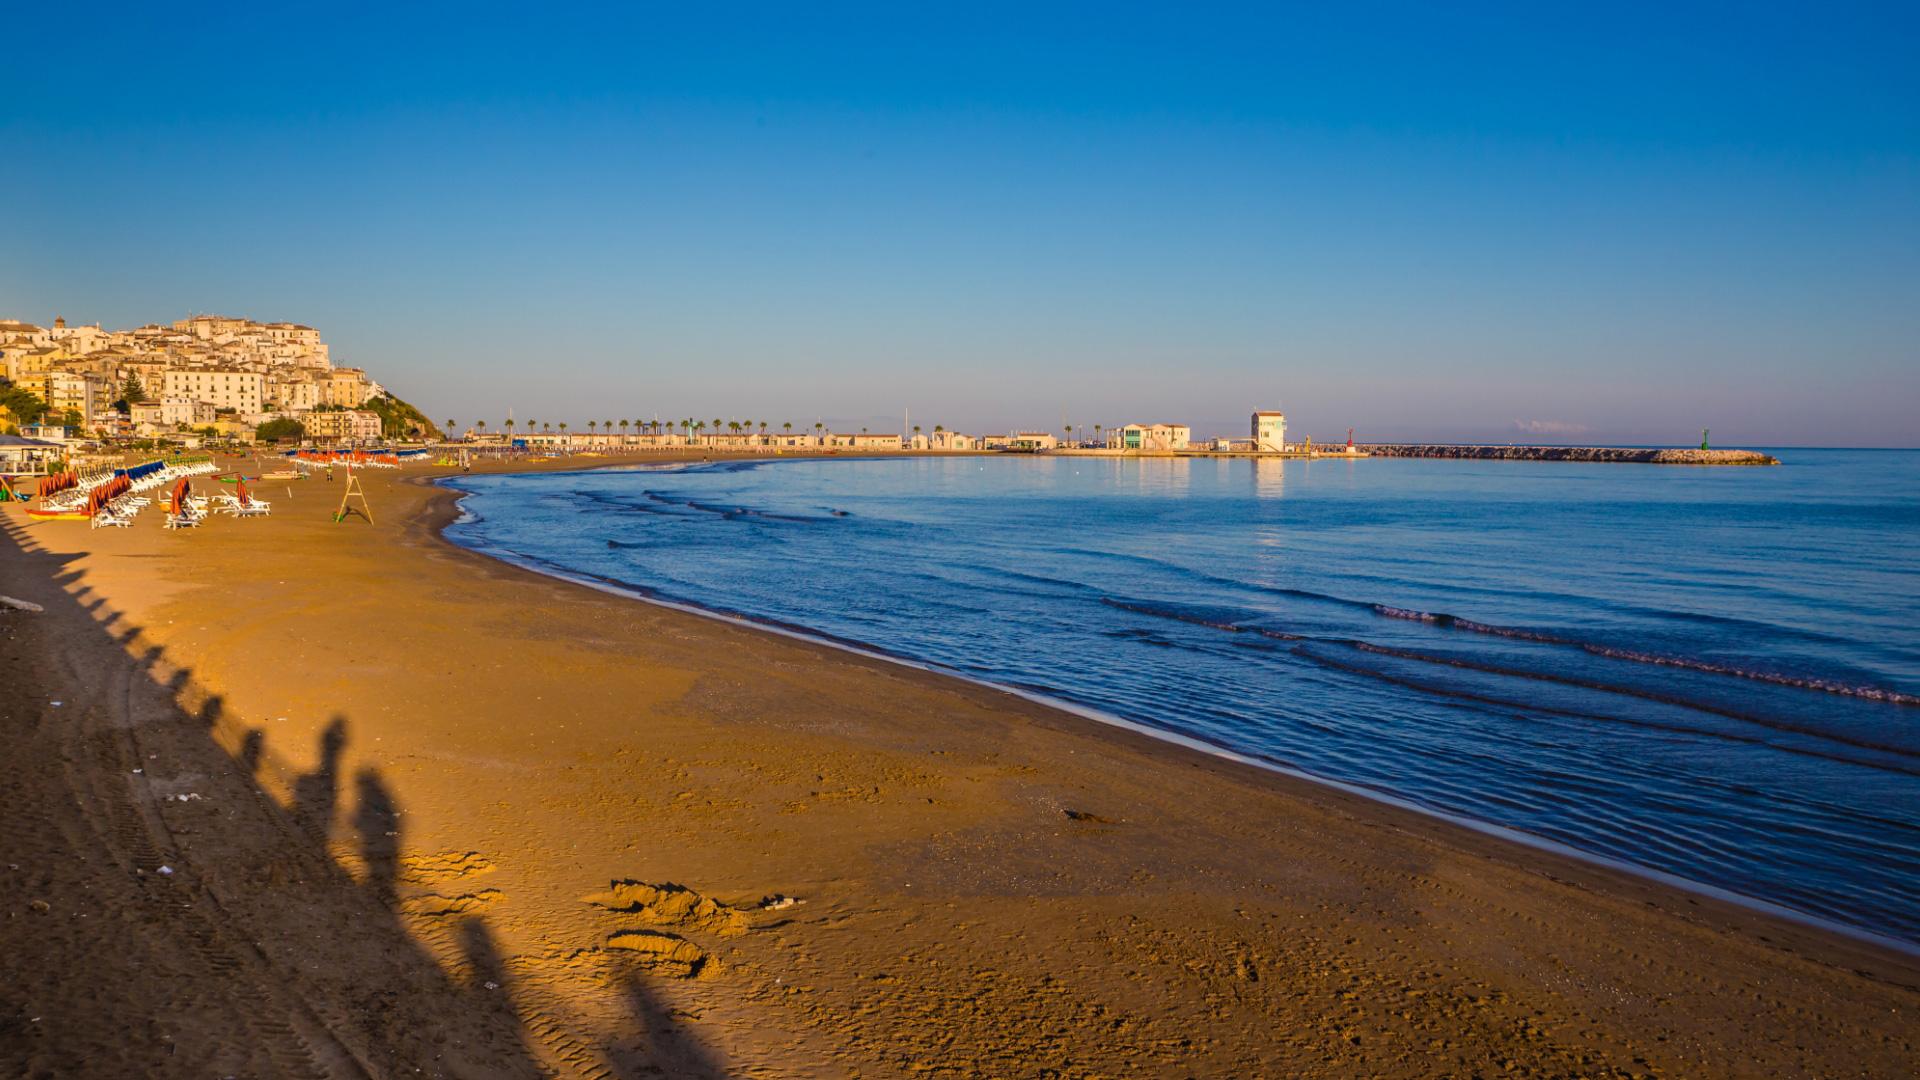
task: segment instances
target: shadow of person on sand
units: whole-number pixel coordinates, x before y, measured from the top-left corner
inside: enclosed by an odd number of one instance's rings
[[[525,1025],[516,1006],[512,982],[493,935],[484,918],[470,915],[459,922],[457,933],[465,974],[461,986],[476,1011],[499,1010],[511,1018],[510,1025],[497,1025],[492,1035],[497,1041],[488,1049],[505,1060],[535,1057],[526,1038]]]
[[[363,767],[356,775],[356,798],[353,825],[360,838],[360,852],[366,866],[365,888],[384,906],[393,907],[397,902],[397,887],[400,870],[400,815],[393,798],[376,770]]]
[[[315,770],[297,778],[293,785],[293,804],[290,814],[296,822],[324,845],[330,834],[337,802],[339,762],[347,742],[347,723],[344,717],[335,716],[323,732],[320,741],[320,760]]]
[[[626,977],[624,988],[628,1012],[640,1025],[644,1046],[633,1062],[618,1062],[616,1067],[624,1066],[629,1076],[668,1076],[693,1080],[725,1080],[730,1074],[707,1049],[695,1033],[675,1019],[670,1009],[663,1004],[651,988],[647,976],[636,973]]]

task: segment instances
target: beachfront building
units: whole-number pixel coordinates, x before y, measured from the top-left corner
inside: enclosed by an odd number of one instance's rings
[[[1106,437],[1107,446],[1113,449],[1175,451],[1190,449],[1191,431],[1187,425],[1159,423],[1136,423],[1119,425],[1109,430]]]
[[[66,452],[60,443],[20,435],[0,434],[0,474],[36,474],[46,472],[49,464],[61,459]]]
[[[145,433],[162,430],[170,430],[179,426],[198,427],[212,423],[215,418],[214,405],[188,397],[164,397],[157,400],[130,404],[130,418],[134,425]]]
[[[75,432],[67,426],[53,423],[43,423],[34,425],[21,426],[20,434],[23,438],[64,446],[67,442],[76,441]]]
[[[1058,446],[1058,439],[1050,433],[1026,431],[1003,434],[991,434],[980,436],[976,443],[979,449],[1026,452],[1035,452],[1054,449]]]
[[[382,433],[380,416],[376,413],[358,410],[318,411],[299,417],[309,438],[319,441],[364,442],[380,440]]]
[[[904,448],[904,440],[898,433],[862,433],[830,433],[825,436],[824,445],[837,448],[880,451],[885,450],[897,451]]]
[[[1277,411],[1255,411],[1251,418],[1251,434],[1254,450],[1258,452],[1284,452],[1286,448],[1285,443],[1285,415]]]
[[[937,430],[927,437],[927,448],[936,451],[971,451],[979,448],[978,441],[975,437],[957,432],[941,430]]]

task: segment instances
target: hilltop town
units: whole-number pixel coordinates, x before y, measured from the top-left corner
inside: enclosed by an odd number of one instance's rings
[[[60,317],[48,328],[17,320],[0,320],[0,350],[7,385],[0,388],[0,430],[60,440],[143,438],[191,443],[208,436],[249,442],[257,434],[331,441],[352,441],[431,434],[434,426],[395,398],[361,368],[335,366],[318,330],[306,325],[197,314],[170,324],[109,331],[97,325],[70,326]]]

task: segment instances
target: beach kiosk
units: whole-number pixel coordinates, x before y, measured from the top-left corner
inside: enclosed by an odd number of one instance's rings
[[[0,435],[0,474],[13,475],[37,475],[45,473],[50,465],[62,459],[66,451],[62,444],[18,435]]]

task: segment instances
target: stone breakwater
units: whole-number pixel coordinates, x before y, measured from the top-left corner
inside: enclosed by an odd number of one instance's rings
[[[1770,455],[1751,450],[1723,450],[1680,448],[1641,448],[1416,444],[1370,444],[1355,448],[1372,456],[1504,460],[1638,463],[1681,465],[1777,465],[1780,461]]]

